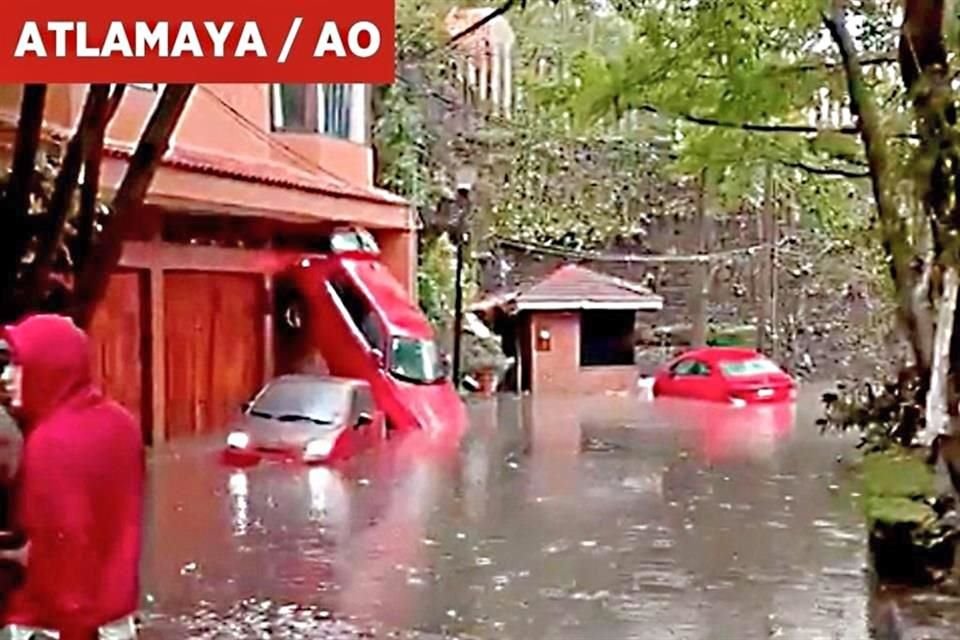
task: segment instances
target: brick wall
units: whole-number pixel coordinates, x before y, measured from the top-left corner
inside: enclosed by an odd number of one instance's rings
[[[533,360],[532,389],[535,393],[577,392],[577,395],[628,391],[635,388],[639,370],[634,366],[580,367],[580,313],[537,313],[530,317]],[[538,334],[543,330],[549,331],[551,335],[549,351],[537,351]]]
[[[532,315],[530,320],[532,324],[530,335],[533,345],[532,391],[538,393],[562,391],[575,388],[578,382],[579,356],[580,347],[579,332],[579,313],[541,313]],[[542,330],[550,331],[551,336],[550,351],[537,351],[537,338]]]

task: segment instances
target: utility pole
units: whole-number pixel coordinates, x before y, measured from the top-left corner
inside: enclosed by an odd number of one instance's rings
[[[767,164],[764,191],[764,204],[760,219],[760,240],[763,246],[761,256],[758,334],[758,350],[774,357],[777,350],[776,283],[777,254],[776,250],[777,236],[777,215],[775,197],[775,181],[772,164]]]
[[[708,168],[704,168],[701,174],[700,185],[700,196],[696,212],[697,252],[700,258],[693,268],[693,277],[688,294],[688,310],[692,320],[691,335],[691,347],[701,347],[707,344],[709,329],[708,317],[711,288],[711,264],[708,257],[712,249],[713,241],[711,187],[712,176]]]
[[[457,174],[457,220],[453,226],[455,235],[456,251],[454,319],[453,336],[453,347],[452,380],[455,387],[459,389],[461,374],[461,353],[463,318],[463,271],[465,246],[469,242],[468,227],[471,205],[471,196],[474,183],[476,179],[476,170],[471,167],[463,167]]]

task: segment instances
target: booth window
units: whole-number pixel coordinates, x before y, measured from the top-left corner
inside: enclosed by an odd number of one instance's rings
[[[635,326],[635,313],[631,311],[586,311],[581,314],[580,327],[580,365],[584,367],[617,366],[627,366],[635,364],[634,340]]]

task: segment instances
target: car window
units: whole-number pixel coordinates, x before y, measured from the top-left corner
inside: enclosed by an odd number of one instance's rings
[[[370,348],[385,351],[385,340],[379,321],[374,312],[360,291],[350,283],[343,278],[335,277],[328,281],[333,291],[340,301],[347,312],[349,319],[367,343]]]
[[[734,361],[725,362],[720,365],[724,375],[732,377],[747,377],[757,375],[766,375],[770,374],[781,373],[782,371],[775,363],[765,358],[755,358],[750,360]]]
[[[432,384],[444,379],[444,366],[440,350],[435,341],[427,339],[410,338],[397,336],[392,339],[390,358],[390,372],[395,376],[403,380],[417,384]]]
[[[698,360],[691,359],[684,360],[674,365],[672,372],[675,376],[682,377],[704,377],[710,375],[710,367],[706,364]]]

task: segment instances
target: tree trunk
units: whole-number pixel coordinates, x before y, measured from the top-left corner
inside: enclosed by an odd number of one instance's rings
[[[950,266],[944,274],[943,291],[937,316],[937,326],[934,344],[934,352],[931,373],[930,386],[926,400],[926,430],[921,434],[925,444],[929,444],[935,436],[949,431],[950,415],[948,396],[948,382],[950,367],[950,353],[957,305],[958,285],[958,273],[956,268]]]
[[[0,205],[0,224],[4,225],[5,231],[0,234],[0,321],[14,320],[15,291],[20,263],[29,241],[28,214],[30,192],[35,173],[36,159],[41,137],[47,91],[47,85],[28,84],[24,86],[20,112],[14,146],[11,172],[5,195]]]
[[[700,197],[696,213],[696,224],[698,231],[697,250],[702,259],[694,265],[694,274],[689,293],[688,308],[692,320],[691,345],[695,347],[705,346],[707,342],[708,326],[708,313],[710,290],[710,263],[707,257],[712,245],[712,231],[711,190],[709,170],[704,169],[701,176]]]
[[[86,153],[84,164],[79,210],[76,226],[76,235],[73,255],[75,272],[81,272],[89,257],[92,247],[99,206],[100,179],[104,142],[106,130],[118,110],[127,86],[119,83],[113,89],[104,115]]]
[[[108,107],[109,85],[98,84],[90,86],[76,131],[69,141],[58,173],[55,179],[53,190],[44,219],[38,233],[35,257],[23,288],[24,306],[30,308],[37,305],[45,297],[49,276],[62,241],[65,228],[72,205],[87,151],[93,145]]]
[[[112,213],[105,222],[104,230],[95,250],[79,275],[76,286],[75,303],[75,318],[80,326],[85,327],[89,324],[96,306],[106,291],[110,276],[118,265],[122,256],[123,242],[132,224],[136,224],[136,213],[143,203],[150,185],[163,156],[169,148],[170,139],[184,111],[195,84],[169,84],[165,89],[145,128],[112,203]]]
[[[932,357],[929,346],[920,339],[921,333],[912,297],[918,272],[914,267],[915,257],[905,216],[900,216],[896,199],[896,177],[891,174],[890,147],[875,102],[865,81],[852,37],[845,23],[843,2],[834,0],[832,10],[823,16],[824,22],[841,55],[851,102],[851,110],[858,119],[860,133],[867,158],[881,240],[897,296],[897,312],[899,323],[903,326],[911,345],[915,361],[922,379],[927,379]]]

